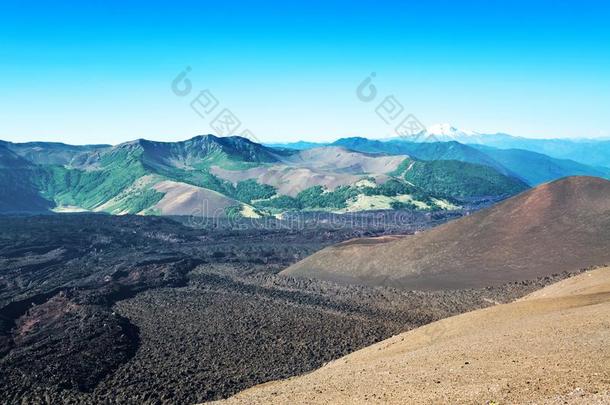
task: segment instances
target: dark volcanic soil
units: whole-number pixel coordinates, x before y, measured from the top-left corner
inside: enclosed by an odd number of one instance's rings
[[[35,217],[0,217],[0,390],[6,403],[192,403],[225,397],[256,384],[306,372],[340,356],[400,332],[443,317],[515,298],[563,276],[510,284],[490,289],[425,293],[376,288],[349,286],[277,276],[283,268],[327,245],[355,237],[410,233],[448,219],[442,216],[404,214],[402,223],[389,221],[373,224],[369,222],[329,223],[296,227],[208,224],[195,229],[166,218],[93,215],[70,215]]]

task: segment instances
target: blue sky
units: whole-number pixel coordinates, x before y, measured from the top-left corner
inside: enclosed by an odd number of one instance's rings
[[[609,2],[571,1],[429,1],[425,2],[385,1],[230,2],[146,1],[30,2],[3,0],[0,9],[0,139],[15,141],[43,140],[73,143],[116,143],[137,138],[176,140],[214,131],[210,126],[214,114],[227,107],[242,123],[237,132],[247,128],[261,141],[326,140],[344,136],[391,137],[394,130],[375,114],[375,107],[384,97],[392,95],[425,125],[448,122],[459,128],[536,137],[610,137],[610,7]],[[189,106],[193,98],[206,88],[218,101],[218,107],[208,116],[201,117]],[[367,104],[356,98],[356,87],[373,71],[379,97]],[[188,65],[192,92],[184,97],[174,95],[170,83]]]

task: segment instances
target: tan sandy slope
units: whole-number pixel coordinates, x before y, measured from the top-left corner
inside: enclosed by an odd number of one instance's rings
[[[316,278],[340,282],[390,286],[408,289],[443,289],[481,287],[534,278],[590,266],[610,264],[610,182],[599,178],[589,177],[569,177],[527,191],[493,207],[412,236],[377,244],[352,242],[326,248],[284,270],[281,275]]]
[[[375,403],[418,404],[479,404],[492,403],[585,404],[610,403],[610,268],[601,268],[552,285],[517,302],[497,306],[445,319],[391,338],[330,363],[315,372],[283,381],[267,383],[247,390],[229,399],[226,403],[329,404]]]
[[[158,183],[154,186],[154,190],[164,193],[164,196],[153,208],[163,215],[188,215],[208,217],[221,217],[225,216],[225,208],[232,206],[241,205],[241,203],[214,191],[184,183],[167,180]]]

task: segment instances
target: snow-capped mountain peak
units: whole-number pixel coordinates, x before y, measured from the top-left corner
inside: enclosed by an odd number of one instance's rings
[[[451,125],[446,123],[432,125],[427,128],[427,134],[443,138],[451,138],[453,139],[462,137],[467,136],[477,135],[477,133],[472,131],[467,131],[461,130]]]

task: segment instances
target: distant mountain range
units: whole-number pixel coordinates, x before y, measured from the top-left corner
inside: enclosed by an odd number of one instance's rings
[[[380,141],[363,138],[343,138],[333,143],[353,150],[372,153],[403,154],[424,160],[455,160],[493,167],[502,173],[520,178],[532,186],[564,177],[574,175],[586,175],[602,177],[610,177],[610,168],[589,166],[572,160],[553,158],[543,154],[522,149],[502,149],[476,144],[468,145],[452,140],[448,141],[422,142],[409,142],[401,140]]]
[[[554,158],[572,160],[590,166],[610,167],[610,140],[604,139],[533,139],[513,136],[501,133],[491,134],[460,130],[447,124],[441,124],[428,128],[428,135],[439,141],[445,141],[454,140],[466,144],[484,145],[501,149],[522,149],[544,154]]]
[[[182,142],[158,142],[141,139],[114,146],[106,145],[77,146],[45,142],[15,143],[0,141],[0,185],[5,191],[0,197],[0,212],[58,212],[91,211],[115,214],[234,216],[260,217],[270,215],[277,216],[289,211],[323,211],[343,212],[384,209],[407,209],[430,210],[459,208],[465,201],[507,197],[541,183],[572,175],[610,176],[608,164],[596,167],[523,149],[502,149],[480,144],[464,144],[452,139],[436,140],[441,137],[466,137],[470,140],[487,137],[471,133],[461,133],[454,128],[441,127],[434,136],[425,136],[426,142],[411,142],[400,138],[382,141],[363,138],[342,138],[330,144],[302,142],[296,144],[264,145],[239,137],[198,136]]]
[[[295,143],[273,144],[274,147],[303,150],[310,148],[331,145],[338,145],[357,151],[369,153],[380,153],[411,156],[423,160],[455,160],[492,166],[503,173],[516,176],[532,186],[571,175],[586,175],[602,177],[610,177],[610,140],[532,139],[512,136],[507,134],[484,134],[476,132],[460,130],[448,124],[436,124],[420,134],[406,138],[393,138],[382,140],[374,140],[361,137],[342,138],[331,143],[315,143],[299,141]]]
[[[480,145],[503,149],[520,149],[540,153],[558,159],[569,159],[589,166],[610,168],[610,139],[561,139],[557,138],[539,139],[525,138],[502,133],[487,134],[474,131],[461,130],[448,124],[435,124],[420,133],[404,138],[399,137],[384,139],[378,142],[387,143],[393,143],[403,141],[421,143],[447,142],[454,141],[467,145]],[[305,149],[333,144],[339,142],[318,143],[302,141],[291,143],[279,143],[269,144],[269,146],[297,149]]]

